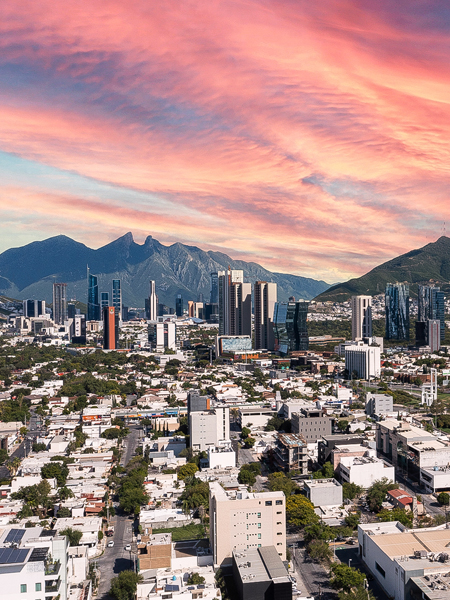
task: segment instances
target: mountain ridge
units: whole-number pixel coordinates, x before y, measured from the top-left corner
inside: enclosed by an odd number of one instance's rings
[[[99,293],[105,291],[111,292],[112,279],[121,279],[124,306],[143,307],[144,298],[148,296],[148,280],[155,279],[160,302],[173,307],[177,293],[182,294],[185,302],[190,299],[197,300],[199,293],[203,294],[205,301],[209,301],[210,273],[229,267],[244,270],[245,281],[267,280],[278,283],[278,300],[285,301],[292,295],[298,298],[311,299],[330,286],[325,282],[299,276],[269,271],[256,263],[233,259],[226,254],[215,251],[205,251],[196,246],[184,245],[179,241],[167,247],[149,235],[141,245],[135,242],[132,233],[128,232],[98,249],[93,249],[63,234],[15,248],[11,248],[0,254],[0,294],[19,299],[44,299],[51,303],[53,282],[67,282],[67,298],[85,301],[87,296],[86,266],[99,278]]]
[[[442,236],[437,240],[426,245],[421,248],[415,249],[383,263],[359,278],[354,278],[344,283],[335,284],[317,296],[314,300],[341,302],[348,300],[352,295],[373,295],[384,293],[386,283],[404,282],[410,284],[410,295],[414,297],[417,293],[418,284],[433,283],[441,286],[442,291],[450,291],[450,237]]]

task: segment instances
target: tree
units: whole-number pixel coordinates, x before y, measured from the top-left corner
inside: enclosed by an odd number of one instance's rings
[[[347,430],[349,423],[347,420],[342,419],[338,421],[337,425],[338,429],[342,432],[344,432]]]
[[[256,482],[256,477],[254,473],[250,469],[246,468],[244,468],[248,465],[243,465],[243,466],[240,470],[238,475],[238,479],[239,483],[244,484],[242,485],[253,486]]]
[[[43,516],[46,516],[50,503],[48,496],[51,490],[50,484],[45,479],[38,484],[37,484],[20,488],[17,492],[11,494],[11,498],[14,500],[22,500],[34,511],[43,513]]]
[[[65,486],[69,471],[66,465],[55,462],[52,462],[45,465],[41,468],[41,475],[43,479],[50,479],[55,478],[57,482],[58,487]]]
[[[196,464],[194,463],[185,463],[187,464],[181,466],[178,470],[178,480],[183,480],[187,478],[185,477],[191,477],[199,470]]]
[[[187,581],[188,586],[189,585],[197,585],[205,583],[205,578],[194,571],[193,573],[191,573]]]
[[[328,544],[323,540],[312,540],[307,547],[307,551],[310,557],[314,560],[328,560],[332,557],[332,552]]]
[[[24,426],[20,428],[19,431],[22,437],[23,437],[28,433],[28,429]]]
[[[57,513],[57,518],[70,518],[72,515],[72,510],[66,507],[60,507]]]
[[[249,428],[245,427],[243,427],[241,433],[241,438],[244,440],[250,435],[251,431]]]
[[[381,510],[382,503],[385,501],[387,491],[394,489],[398,489],[399,486],[391,481],[390,481],[385,477],[380,480],[374,482],[367,492],[367,500],[370,510],[377,512]]]
[[[14,477],[18,470],[20,466],[21,462],[20,458],[16,456],[15,456],[11,459],[10,459],[6,465],[9,472],[12,477]]]
[[[353,483],[344,482],[342,486],[343,490],[343,499],[348,499],[353,500],[363,492],[363,488]]]
[[[248,436],[245,440],[245,445],[247,448],[251,448],[255,445],[256,441],[256,439],[252,437]]]
[[[113,439],[117,439],[121,437],[121,430],[113,427],[107,429],[101,433],[101,437],[102,437],[109,440]]]
[[[318,479],[325,478],[329,479],[334,477],[334,468],[331,462],[328,461],[317,471],[313,473],[313,479]]]
[[[336,589],[348,592],[353,588],[361,588],[363,587],[366,576],[358,570],[350,567],[343,563],[341,563],[332,565],[331,569],[334,577],[331,580],[331,585]]]
[[[447,506],[450,504],[450,496],[449,494],[445,492],[441,492],[437,497],[438,502],[442,505]]]
[[[408,512],[401,508],[398,507],[391,510],[387,509],[381,510],[377,515],[380,521],[384,522],[389,521],[398,521],[407,527],[411,527],[413,523],[413,516],[412,512]]]
[[[60,535],[64,535],[68,538],[70,546],[78,546],[79,543],[83,534],[82,531],[68,527],[65,529],[60,531]]]
[[[268,486],[270,491],[283,491],[286,497],[288,497],[298,491],[299,487],[292,479],[281,472],[276,472],[270,474],[268,478]]]
[[[127,570],[119,573],[117,577],[113,578],[111,582],[110,594],[117,600],[134,600],[137,589],[137,584],[142,581],[143,577],[131,570]]]
[[[360,516],[362,515],[358,512],[357,514],[352,513],[346,516],[344,520],[347,526],[354,530],[356,529],[360,521]]]
[[[316,523],[320,520],[314,511],[314,506],[307,498],[301,495],[294,495],[287,498],[286,503],[286,510],[288,523],[298,528],[302,528],[309,524]]]
[[[46,444],[41,442],[42,443],[38,443],[34,442],[32,446],[32,451],[36,453],[38,453],[42,451],[45,451],[47,448]]]
[[[314,523],[305,527],[304,532],[304,539],[307,544],[314,540],[320,540],[327,541],[333,538],[334,534],[331,529],[328,525],[324,525],[320,523]]]

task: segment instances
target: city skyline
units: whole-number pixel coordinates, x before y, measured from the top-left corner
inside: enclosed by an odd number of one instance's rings
[[[354,0],[327,0],[323,3],[243,1],[187,4],[123,3],[109,0],[101,5],[75,4],[63,5],[9,2],[2,12],[1,99],[1,171],[3,182],[0,251],[63,233],[91,245],[102,245],[131,229],[141,244],[149,233],[168,244],[179,241],[258,262],[271,270],[318,278],[333,283],[361,275],[389,258],[436,240],[444,231],[450,212],[447,199],[448,111],[448,14],[442,1],[429,6]]]

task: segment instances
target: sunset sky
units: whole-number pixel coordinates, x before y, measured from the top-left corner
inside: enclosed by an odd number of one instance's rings
[[[0,8],[0,251],[62,233],[96,248],[130,231],[139,244],[150,234],[166,245],[178,241],[258,262],[269,269],[337,282],[361,274],[390,258],[438,239],[450,217],[450,6],[448,1],[384,0],[185,0],[7,1]]]

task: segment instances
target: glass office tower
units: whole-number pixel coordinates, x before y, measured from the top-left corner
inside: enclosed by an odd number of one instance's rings
[[[423,322],[430,320],[440,320],[440,338],[441,344],[444,340],[445,334],[445,299],[444,292],[441,291],[439,287],[418,285],[418,321]]]
[[[90,273],[89,267],[87,271],[88,279],[88,295],[87,316],[87,320],[90,321],[92,320],[99,321],[101,317],[100,312],[99,296],[98,285],[98,278]]]
[[[121,319],[122,313],[122,302],[121,285],[121,281],[118,279],[113,279],[112,284],[112,306],[114,306],[116,315],[119,315],[119,319]]]
[[[293,351],[299,351],[308,350],[309,344],[309,340],[307,326],[307,318],[309,302],[301,300],[285,303],[275,303],[274,314],[274,322],[275,350],[283,354],[287,354]]]
[[[398,283],[393,284],[389,283],[386,287],[385,295],[386,339],[399,340],[409,340],[410,336],[409,327],[410,327],[409,308],[409,288],[408,284]]]

